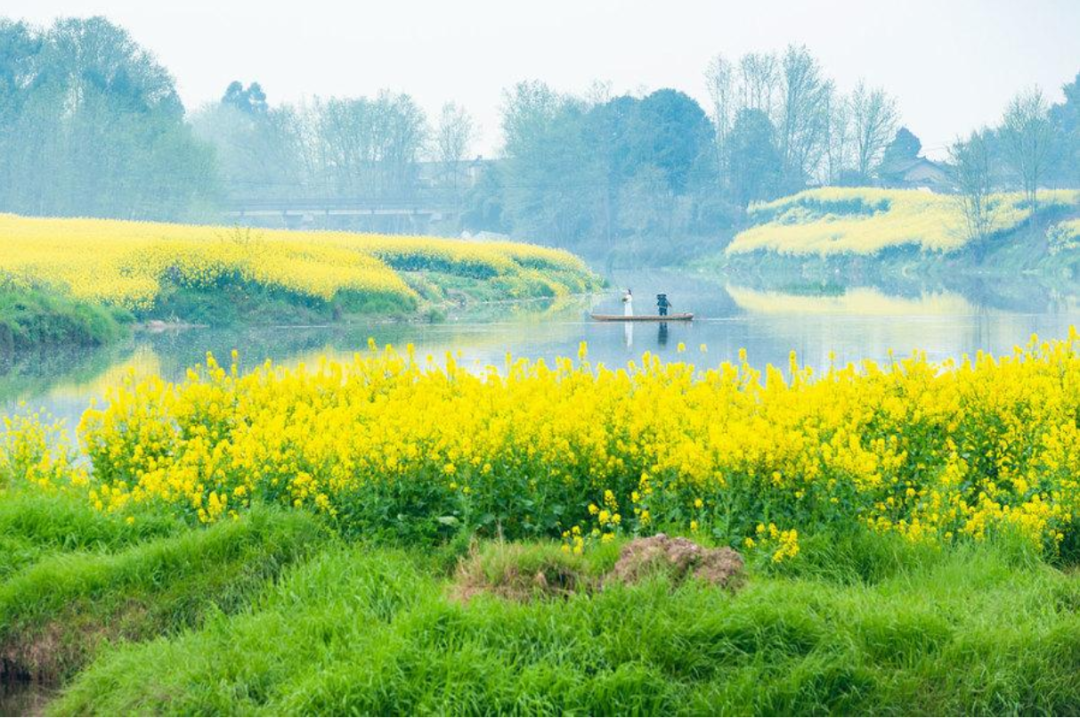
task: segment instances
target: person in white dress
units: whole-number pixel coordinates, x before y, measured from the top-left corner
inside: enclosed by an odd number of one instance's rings
[[[624,316],[629,317],[633,316],[633,310],[632,303],[633,299],[631,290],[628,288],[625,292],[622,298],[624,306]]]

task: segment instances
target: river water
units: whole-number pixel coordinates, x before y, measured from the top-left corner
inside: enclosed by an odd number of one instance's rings
[[[689,272],[656,271],[616,274],[609,278],[611,291],[545,306],[534,303],[486,306],[481,314],[456,317],[439,324],[373,324],[336,328],[270,328],[235,330],[200,329],[139,334],[121,345],[95,350],[43,352],[0,362],[0,414],[40,408],[75,425],[87,404],[130,369],[180,380],[187,367],[204,361],[209,350],[226,363],[233,348],[239,351],[244,368],[270,359],[284,364],[313,363],[322,355],[345,357],[367,348],[368,339],[402,348],[411,342],[420,357],[459,351],[463,366],[503,365],[507,353],[532,359],[577,356],[580,341],[588,342],[590,361],[618,367],[647,353],[707,366],[736,360],[740,348],[746,348],[751,365],[787,367],[793,349],[802,363],[819,368],[828,365],[831,353],[837,362],[886,359],[890,350],[904,356],[918,347],[935,360],[983,351],[1007,353],[1036,333],[1045,338],[1065,336],[1070,325],[1080,325],[1080,300],[1067,293],[1047,290],[1026,280],[892,287],[805,283],[765,287]],[[632,287],[637,314],[655,313],[655,294],[667,292],[675,312],[694,312],[693,323],[639,324],[590,322],[589,312],[622,314],[621,291]]]

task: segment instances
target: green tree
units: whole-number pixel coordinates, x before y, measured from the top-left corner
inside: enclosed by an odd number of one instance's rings
[[[774,127],[763,110],[744,109],[736,116],[730,139],[730,158],[728,164],[731,169],[731,182],[734,199],[743,209],[754,201],[773,199],[776,195],[783,173],[783,161],[776,144]]]
[[[1059,185],[1071,187],[1080,187],[1080,72],[1073,81],[1063,86],[1064,102],[1052,106],[1049,111],[1049,117],[1054,132],[1051,164],[1047,172]]]
[[[16,190],[0,192],[1,208],[19,213],[168,219],[183,218],[212,202],[216,192],[212,149],[193,139],[171,76],[122,29],[97,16],[89,19],[62,19],[45,32],[7,24],[0,31],[3,95],[0,112],[2,161]]]
[[[901,182],[904,173],[918,157],[922,147],[921,142],[916,136],[905,127],[901,127],[892,140],[885,148],[877,172],[878,176],[886,186],[891,186]]]

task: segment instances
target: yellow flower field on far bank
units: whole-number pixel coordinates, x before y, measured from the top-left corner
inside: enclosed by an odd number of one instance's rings
[[[737,234],[726,250],[729,255],[760,251],[770,251],[785,255],[834,255],[839,254],[872,255],[888,249],[912,246],[923,251],[952,252],[961,249],[967,242],[963,215],[956,197],[917,190],[830,187],[805,191],[769,202],[752,205],[749,210],[749,220],[753,226]],[[1022,193],[998,193],[989,198],[990,234],[1012,230],[1028,219],[1031,213]],[[1074,207],[1080,203],[1080,193],[1075,190],[1040,191],[1039,198],[1040,211],[1053,208]]]
[[[328,301],[341,293],[388,298],[408,305],[416,301],[416,293],[405,280],[401,272],[432,271],[478,279],[520,280],[545,285],[547,295],[556,296],[592,286],[593,278],[582,261],[566,251],[510,242],[485,242],[427,237],[402,237],[341,232],[300,232],[89,219],[42,219],[0,214],[0,277],[16,282],[56,287],[76,298],[136,310],[152,307],[168,284],[205,290],[227,282],[243,281],[317,301]]]

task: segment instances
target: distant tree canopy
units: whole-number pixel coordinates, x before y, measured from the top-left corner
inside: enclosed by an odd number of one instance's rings
[[[667,88],[638,99],[629,95],[595,101],[560,95],[541,83],[526,81],[507,92],[502,123],[507,142],[497,187],[503,195],[501,223],[524,237],[574,244],[584,241],[614,242],[623,237],[647,233],[662,237],[697,230],[702,196],[715,188],[715,164],[712,127],[703,109],[690,96]],[[479,197],[476,201],[490,203],[489,198]]]
[[[733,198],[740,206],[745,207],[751,202],[770,199],[776,196],[783,174],[783,160],[777,147],[774,128],[764,110],[747,108],[739,111],[735,118],[728,145],[729,184]]]
[[[1053,132],[1052,164],[1048,169],[1049,179],[1058,186],[1076,187],[1080,186],[1080,72],[1074,80],[1063,87],[1064,101],[1049,108],[1049,119]]]
[[[250,83],[246,89],[240,81],[233,81],[227,88],[221,101],[221,105],[230,106],[247,114],[264,114],[268,111],[267,96],[258,82]]]
[[[914,134],[905,127],[901,127],[883,151],[881,161],[878,167],[877,173],[881,181],[888,186],[899,182],[907,168],[918,158],[922,148],[922,143]]]
[[[101,18],[60,20],[45,32],[0,19],[0,210],[37,215],[85,215],[144,218],[182,218],[212,201],[214,194],[214,168],[212,151],[193,137],[171,76],[122,29]]]

